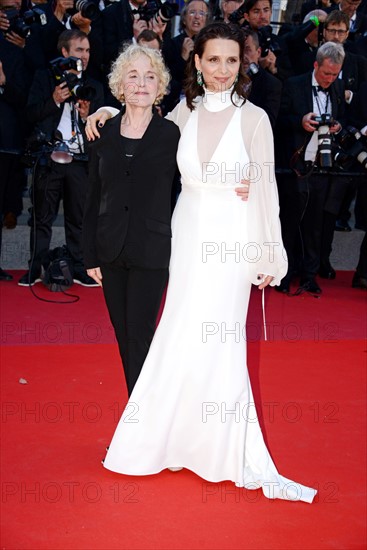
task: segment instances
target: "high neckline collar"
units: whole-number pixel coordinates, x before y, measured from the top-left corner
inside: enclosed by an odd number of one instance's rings
[[[218,112],[223,110],[227,108],[233,104],[231,98],[231,94],[233,90],[233,85],[230,89],[223,91],[217,92],[213,92],[204,87],[204,92],[206,93],[202,97],[202,101],[204,106],[208,111],[213,112]],[[239,103],[239,98],[236,93],[233,98],[235,104]]]

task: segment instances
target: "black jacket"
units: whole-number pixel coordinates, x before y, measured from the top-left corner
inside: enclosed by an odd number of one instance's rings
[[[121,113],[109,120],[101,131],[101,138],[90,144],[89,157],[89,185],[83,224],[83,255],[86,268],[93,268],[105,263],[111,263],[117,258],[128,240],[128,257],[135,266],[154,269],[168,267],[171,247],[171,188],[176,169],[176,153],[180,133],[178,128],[174,123],[161,118],[158,114],[154,115],[130,163],[125,157],[120,134]]]
[[[52,97],[56,84],[49,70],[47,69],[40,69],[35,74],[28,98],[27,111],[28,121],[35,126],[35,129],[43,132],[50,139],[54,138],[54,133],[58,126],[63,112],[64,103],[58,107]],[[93,113],[100,107],[104,105],[104,96],[102,84],[89,77],[86,77],[85,83],[94,87],[96,91],[95,97],[91,102],[89,114]],[[79,119],[79,129],[84,133],[84,123]]]
[[[19,149],[23,144],[23,140],[25,131],[24,120],[24,110],[27,99],[27,94],[29,87],[30,79],[25,66],[23,52],[20,48],[12,44],[0,35],[0,59],[6,79],[6,83],[4,87],[0,92],[0,148]]]
[[[104,40],[103,46],[104,50],[104,61],[106,74],[108,73],[110,68],[111,63],[115,60],[125,41],[131,41],[133,34],[133,15],[128,0],[122,0],[110,5],[102,12],[102,21]]]
[[[282,88],[282,82],[267,71],[259,67],[258,73],[250,76],[252,82],[251,91],[248,99],[257,106],[263,108],[269,117],[272,126],[274,129],[280,107]]]
[[[281,104],[278,120],[275,144],[277,153],[278,167],[289,168],[292,155],[301,147],[310,141],[312,133],[304,130],[302,126],[302,120],[304,115],[313,111],[312,72],[298,76],[292,77],[284,82]],[[344,82],[338,79],[333,82],[329,88],[332,116],[336,119],[343,125],[345,121],[345,109],[344,86]]]

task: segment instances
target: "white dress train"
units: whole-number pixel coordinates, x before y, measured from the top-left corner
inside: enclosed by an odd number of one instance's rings
[[[277,471],[264,442],[256,414],[246,363],[245,323],[252,282],[259,285],[258,273],[275,276],[272,284],[278,284],[288,268],[281,241],[276,184],[274,177],[272,134],[266,114],[248,102],[241,109],[232,105],[229,94],[206,94],[196,102],[196,108],[190,113],[182,102],[169,117],[182,127],[177,159],[182,177],[182,188],[172,221],[172,248],[169,283],[164,311],[139,378],[115,432],[104,463],[105,467],[115,472],[131,475],[155,474],[168,467],[185,467],[211,483],[230,480],[240,487],[255,489],[261,487],[266,497],[312,502],[316,491],[281,476]],[[251,178],[250,198],[248,202],[241,201],[234,191],[243,177]]]

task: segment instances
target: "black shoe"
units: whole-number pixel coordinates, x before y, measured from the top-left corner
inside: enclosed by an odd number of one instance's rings
[[[349,232],[352,230],[350,226],[347,222],[341,220],[337,220],[335,225],[335,229],[336,231]]]
[[[0,269],[0,281],[9,281],[13,279],[12,275],[11,275],[5,271],[1,268]]]
[[[331,265],[330,262],[326,262],[328,263],[321,264],[318,273],[321,278],[332,280],[336,278],[336,272]]]
[[[85,272],[80,271],[75,273],[73,279],[74,283],[79,284],[86,287],[99,287],[98,283]]]
[[[307,279],[301,279],[300,284],[300,290],[308,292],[312,294],[321,294],[322,292],[321,288],[319,286],[313,278],[309,278]]]
[[[18,284],[20,286],[32,286],[39,282],[41,282],[41,280],[40,276],[30,272],[31,271],[28,271],[19,279]]]
[[[362,276],[360,276],[358,272],[356,272],[353,277],[352,283],[352,287],[354,288],[358,288],[367,289],[367,278]]]

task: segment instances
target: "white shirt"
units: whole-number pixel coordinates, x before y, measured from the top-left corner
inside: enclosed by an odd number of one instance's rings
[[[321,91],[316,91],[315,88],[319,86],[319,85],[315,77],[315,74],[313,70],[312,77],[312,83],[313,105],[313,111],[318,116],[324,113],[328,113],[331,114],[331,104],[330,93],[325,93]],[[314,162],[316,157],[318,146],[318,133],[316,129],[312,135],[311,139],[307,146],[305,153],[305,161],[310,161]]]

